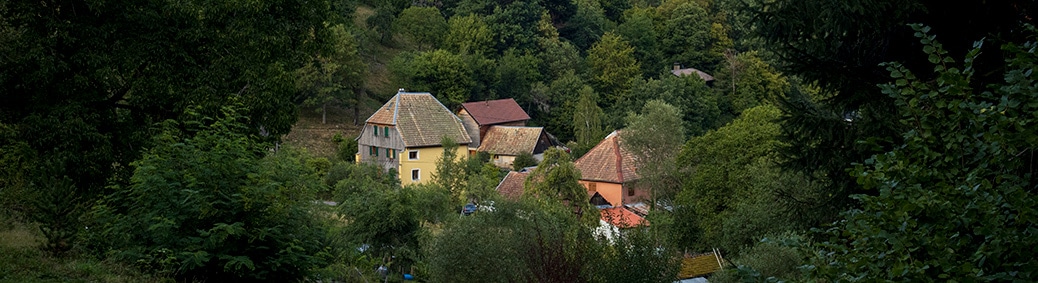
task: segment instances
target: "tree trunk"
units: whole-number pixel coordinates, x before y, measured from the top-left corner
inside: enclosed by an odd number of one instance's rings
[[[326,106],[327,108],[327,104],[326,102],[322,104],[322,125],[325,124],[326,124],[326,119],[327,111]]]

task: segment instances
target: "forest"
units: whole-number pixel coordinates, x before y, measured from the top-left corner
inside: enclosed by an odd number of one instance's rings
[[[1038,29],[1034,26],[1037,1],[815,0],[323,0],[183,1],[139,0],[45,1],[0,1],[0,282],[677,282],[683,256],[714,251],[724,255],[723,269],[708,275],[709,282],[1038,282],[1038,83]],[[494,167],[486,153],[463,157],[445,149],[428,183],[402,185],[396,174],[355,160],[359,128],[400,89],[430,93],[452,112],[467,102],[512,98],[530,115],[529,126],[543,127],[569,150],[548,150],[541,161],[517,158],[515,170],[533,165],[519,200],[507,199],[494,190],[510,170]],[[573,163],[616,129],[639,166],[636,171],[652,196],[646,226],[626,229],[608,241],[595,231],[599,220]],[[327,153],[284,138],[297,129],[302,116],[338,128]],[[461,213],[468,202],[482,204],[474,213]]]

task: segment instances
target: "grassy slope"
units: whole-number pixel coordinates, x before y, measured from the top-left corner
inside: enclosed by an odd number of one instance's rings
[[[156,277],[152,275],[144,274],[131,267],[85,257],[74,255],[59,257],[52,256],[37,248],[42,239],[37,229],[14,221],[0,221],[0,247],[0,282],[175,282],[171,279]]]
[[[337,146],[333,141],[334,134],[340,134],[344,137],[350,138],[354,137],[359,133],[360,127],[354,124],[354,117],[352,108],[338,107],[328,107],[327,123],[321,124],[321,113],[319,109],[301,109],[299,118],[289,134],[284,137],[284,142],[289,145],[304,148],[315,157],[323,157],[333,160],[336,154]],[[362,57],[368,66],[368,70],[364,85],[366,96],[360,103],[359,117],[356,119],[360,124],[397,91],[398,87],[393,85],[387,65],[390,60],[402,51],[398,48],[377,43],[369,34],[360,36],[360,49]],[[374,14],[374,10],[366,6],[359,6],[354,15],[354,24],[362,30],[366,30],[366,19]]]

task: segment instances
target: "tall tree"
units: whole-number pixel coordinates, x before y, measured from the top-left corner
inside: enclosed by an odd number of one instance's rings
[[[451,17],[448,22],[448,31],[443,43],[445,48],[450,51],[460,54],[490,54],[493,50],[494,46],[493,41],[494,36],[489,27],[480,15],[471,14],[473,15]]]
[[[660,100],[649,100],[638,114],[632,113],[626,118],[627,126],[620,133],[623,148],[634,155],[638,162],[637,173],[642,177],[641,181],[646,183],[650,191],[650,205],[654,207],[661,201],[670,201],[677,193],[678,182],[676,168],[676,153],[680,151],[682,145],[685,141],[685,133],[680,111],[675,107]]]
[[[602,121],[604,114],[603,110],[598,105],[598,96],[591,87],[585,86],[580,91],[572,122],[574,131],[575,141],[583,151],[588,150],[600,141],[605,132]]]
[[[438,100],[450,109],[455,109],[470,98],[471,92],[475,84],[473,80],[473,71],[469,69],[463,57],[441,49],[413,54],[406,54],[396,57],[390,63],[390,67],[395,77],[405,89],[430,92],[436,96]]]
[[[353,36],[347,31],[342,24],[330,27],[327,40],[331,42],[329,49],[316,56],[309,62],[301,68],[296,70],[297,85],[305,99],[303,104],[310,107],[319,106],[322,114],[322,124],[326,123],[328,105],[344,104],[353,106],[355,123],[359,114],[359,104],[360,98],[356,96],[361,92],[361,88],[367,67],[361,59]]]
[[[394,30],[399,34],[407,35],[416,46],[418,50],[426,50],[439,47],[441,41],[447,33],[448,27],[447,21],[436,7],[423,7],[413,6],[402,10],[394,23]]]
[[[567,153],[559,148],[552,148],[544,152],[544,158],[529,175],[524,183],[524,196],[534,197],[548,205],[563,205],[571,210],[580,219],[585,223],[590,223],[599,218],[597,211],[590,206],[586,189],[579,183],[580,177],[580,172],[575,166]]]
[[[604,104],[613,107],[631,102],[627,99],[633,85],[641,77],[640,65],[634,56],[634,48],[621,37],[609,31],[588,51],[587,60],[591,70],[590,82],[594,89],[604,96]]]

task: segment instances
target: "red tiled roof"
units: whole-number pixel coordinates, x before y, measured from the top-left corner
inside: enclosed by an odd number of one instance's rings
[[[472,117],[479,125],[489,125],[509,122],[530,120],[530,116],[511,98],[485,101],[463,103],[462,106]]]
[[[621,147],[621,141],[619,135],[619,131],[614,131],[574,163],[577,169],[581,171],[581,180],[598,181],[616,183],[623,183],[636,180],[640,178],[636,171],[637,167],[636,161],[632,154],[628,152]]]
[[[477,151],[486,152],[499,155],[508,155],[517,156],[524,152],[533,154],[543,130],[541,127],[527,127],[505,126],[492,126],[487,131]]]
[[[649,226],[649,222],[642,217],[624,207],[614,207],[600,210],[601,219],[619,228],[630,228],[640,226]]]
[[[443,136],[449,137],[459,144],[469,144],[471,140],[460,119],[451,112],[429,93],[411,93],[399,92],[370,117],[366,122],[387,125],[395,125],[399,131],[406,147],[439,146]]]
[[[524,192],[524,182],[529,173],[512,171],[511,170],[499,184],[496,189],[504,198],[511,200],[518,200]]]

